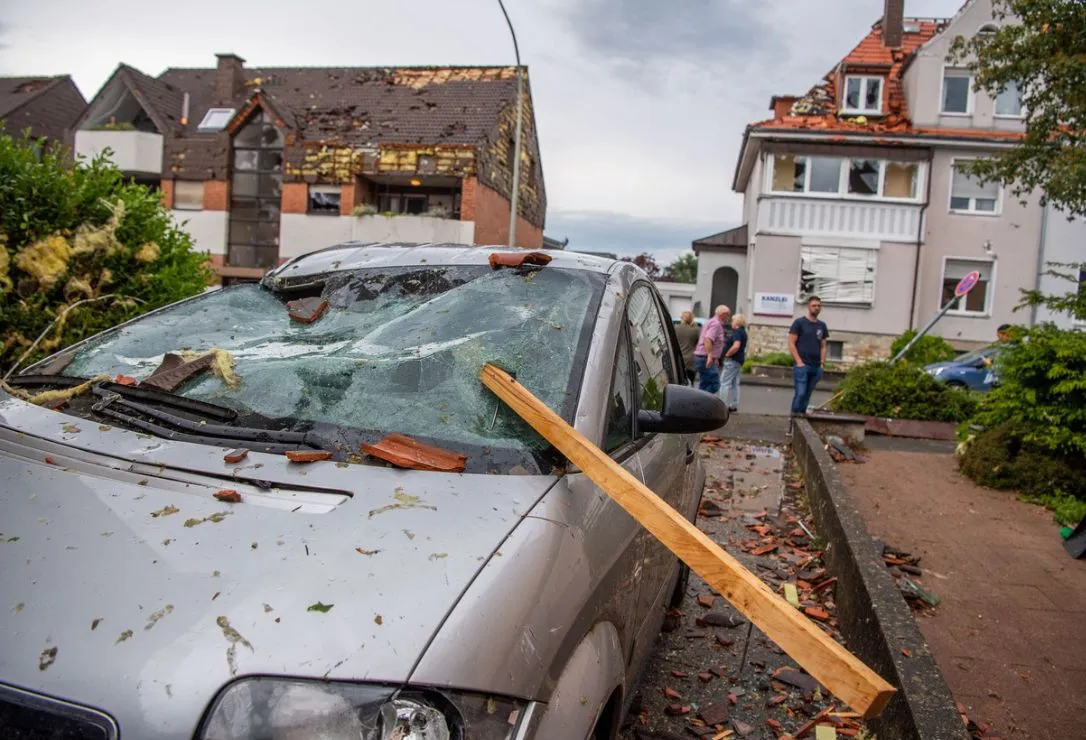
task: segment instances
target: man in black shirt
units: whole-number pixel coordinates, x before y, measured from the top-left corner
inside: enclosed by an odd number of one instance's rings
[[[792,415],[804,415],[809,405],[811,396],[822,375],[822,368],[825,362],[829,332],[826,324],[818,318],[821,311],[821,300],[816,296],[811,296],[807,302],[807,315],[795,320],[789,330],[789,349],[794,360],[793,376],[795,391],[791,409]]]

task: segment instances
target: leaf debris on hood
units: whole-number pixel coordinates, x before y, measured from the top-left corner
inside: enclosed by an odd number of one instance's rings
[[[17,614],[21,612],[25,608],[25,604],[22,602],[18,602],[13,608],[13,612]]]
[[[368,549],[360,547],[357,547],[356,550],[359,554],[367,556],[371,556],[376,554],[381,551],[378,549]]]
[[[226,651],[226,656],[229,669],[232,676],[236,675],[237,671],[236,662],[236,650],[238,643],[255,652],[251,643],[247,640],[235,629],[230,624],[227,616],[219,616],[216,620],[217,625],[221,628],[223,634],[226,639],[230,643]]]
[[[228,512],[218,512],[201,519],[202,518],[190,518],[183,523],[186,528],[191,528],[199,525],[205,522],[219,523],[232,512],[226,511]]]
[[[161,516],[168,516],[179,512],[178,508],[172,505],[168,505],[163,508],[159,510],[151,512],[151,516],[154,518],[157,518]]]
[[[334,604],[325,604],[319,601],[314,603],[307,607],[307,611],[311,612],[315,612],[326,613],[333,608]]]
[[[115,644],[119,644],[126,641],[132,637],[134,633],[131,629],[127,629],[121,633],[115,642]]]
[[[263,609],[265,613],[269,613],[273,611],[273,607],[266,603],[263,604]]]
[[[173,605],[167,604],[164,608],[155,612],[151,615],[147,624],[144,628],[145,632],[154,627],[157,622],[172,612],[174,609]]]
[[[39,671],[44,671],[55,662],[58,650],[56,646],[42,650],[39,660]]]
[[[228,503],[239,503],[242,501],[242,497],[238,491],[231,489],[224,489],[213,494],[214,498],[220,501]]]
[[[91,627],[90,627],[92,631],[96,629],[97,627],[103,620],[102,618],[94,618],[91,623]]]
[[[397,509],[406,509],[415,508],[426,509],[437,511],[437,507],[422,503],[419,497],[408,494],[401,488],[397,487],[393,496],[397,503],[386,505],[370,511],[368,516],[371,518],[378,514]]]

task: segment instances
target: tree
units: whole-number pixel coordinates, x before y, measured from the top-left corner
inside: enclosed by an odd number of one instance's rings
[[[21,367],[61,348],[140,314],[201,292],[210,279],[206,255],[194,251],[190,236],[176,227],[157,193],[131,182],[103,156],[71,165],[66,152],[56,145],[40,151],[30,140],[0,134],[0,338],[0,376],[17,363]]]
[[[969,39],[958,37],[953,43],[949,58],[952,63],[963,64],[973,73],[975,88],[996,95],[1015,84],[1020,92],[1026,127],[1025,136],[1016,146],[968,164],[965,170],[982,181],[997,181],[1011,187],[1013,194],[1022,199],[1037,189],[1043,192],[1043,199],[1071,214],[1086,215],[1086,12],[1082,0],[993,0],[994,17],[1008,23],[991,32],[980,33]]]
[[[670,264],[665,271],[666,276],[673,281],[683,283],[697,283],[697,277],[698,257],[694,254],[688,253],[681,256]]]
[[[635,257],[622,257],[620,261],[633,263],[639,267],[647,274],[649,278],[654,280],[661,277],[663,273],[653,256],[647,252],[643,252]]]

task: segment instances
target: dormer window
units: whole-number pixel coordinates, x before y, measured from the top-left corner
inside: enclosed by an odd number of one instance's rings
[[[235,108],[211,108],[207,112],[198,126],[198,130],[203,131],[220,131],[229,123],[235,112]]]
[[[845,81],[845,92],[842,108],[843,112],[862,114],[877,114],[882,112],[882,87],[883,81],[882,77],[856,76],[848,76]]]

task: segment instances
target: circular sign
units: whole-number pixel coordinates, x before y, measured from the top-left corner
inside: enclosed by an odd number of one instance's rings
[[[967,294],[977,283],[980,277],[980,273],[977,270],[969,273],[960,280],[955,289],[955,296],[959,298]]]

